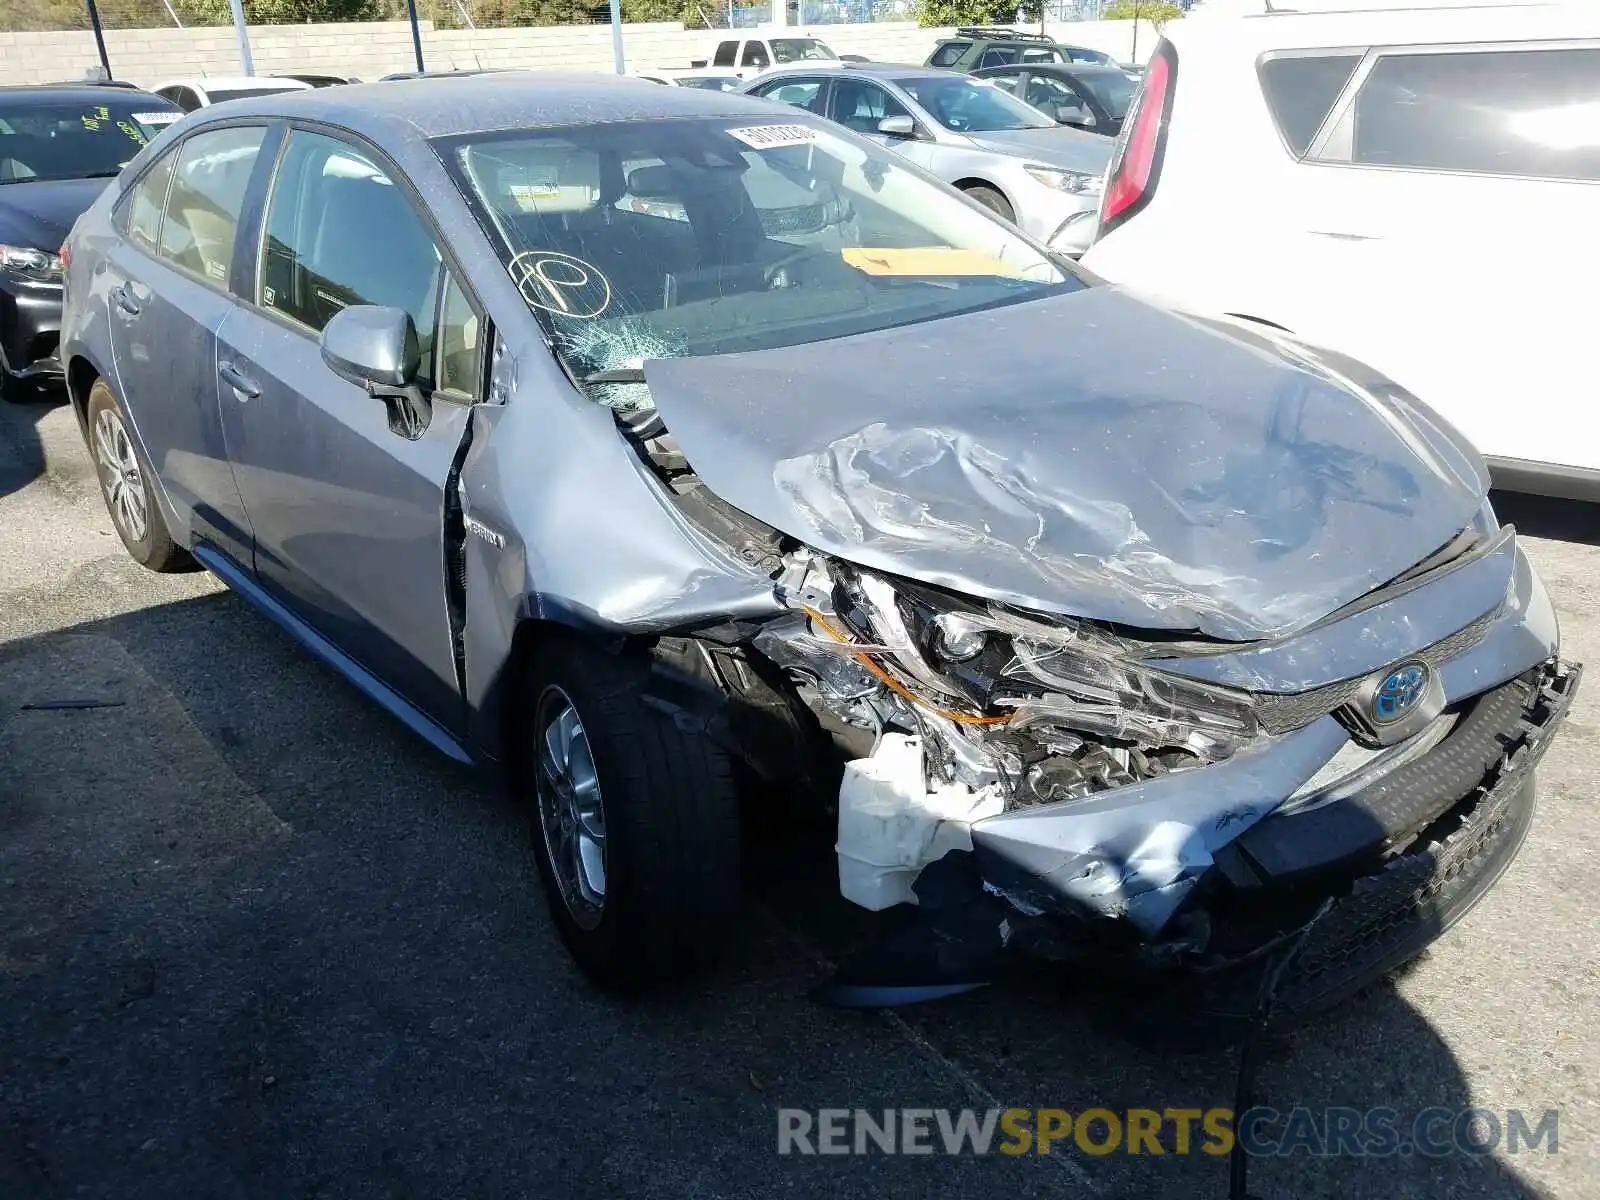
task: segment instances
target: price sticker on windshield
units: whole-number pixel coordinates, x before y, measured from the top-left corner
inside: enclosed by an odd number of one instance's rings
[[[815,141],[816,135],[814,130],[806,126],[789,124],[785,125],[768,125],[729,129],[728,134],[754,149],[765,149],[808,145]]]
[[[164,126],[175,122],[180,119],[183,113],[174,111],[162,111],[158,112],[145,112],[132,114],[133,120],[147,126]]]

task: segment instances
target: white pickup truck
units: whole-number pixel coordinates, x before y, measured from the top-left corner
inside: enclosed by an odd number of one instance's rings
[[[773,67],[791,65],[802,62],[819,65],[839,65],[840,59],[828,45],[816,37],[797,32],[776,34],[763,33],[720,40],[709,60],[694,60],[691,65],[695,68],[711,67],[728,69],[742,79],[747,79]]]

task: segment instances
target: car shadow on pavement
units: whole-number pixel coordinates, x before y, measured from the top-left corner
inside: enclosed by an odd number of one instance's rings
[[[1534,537],[1573,542],[1592,546],[1600,544],[1600,504],[1558,499],[1530,494],[1495,491],[1490,496],[1496,514],[1503,523],[1515,525],[1519,532]]]
[[[0,497],[19,491],[48,471],[45,447],[37,426],[49,414],[66,402],[65,396],[40,391],[19,402],[0,401]]]
[[[767,828],[750,851],[751,916],[728,933],[726,962],[693,986],[629,1004],[600,995],[571,968],[541,907],[523,817],[500,790],[438,758],[234,597],[213,596],[145,609],[0,646],[0,1056],[0,1195],[338,1195],[806,1196],[1225,1197],[1226,1162],[1196,1151],[1098,1154],[1062,1142],[1051,1156],[779,1156],[777,1109],[886,1108],[1218,1109],[1233,1105],[1237,1050],[1203,1047],[1182,1055],[1126,1035],[1114,999],[1081,973],[1022,969],[985,991],[889,1016],[825,1009],[806,998],[828,967],[869,943],[883,923],[839,898],[827,830]],[[1388,984],[1274,1043],[1258,1074],[1255,1097],[1285,1113],[1292,1108],[1460,1112],[1474,1102],[1460,1063],[1426,1016]],[[1320,1157],[1299,1153],[1253,1162],[1250,1189],[1258,1197],[1537,1196],[1504,1155]]]

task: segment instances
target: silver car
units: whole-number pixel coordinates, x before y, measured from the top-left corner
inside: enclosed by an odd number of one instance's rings
[[[766,73],[745,88],[746,93],[785,103],[825,116],[895,151],[1017,225],[1054,250],[1075,257],[1085,252],[1093,238],[1103,179],[1113,147],[1110,140],[1059,125],[1055,120],[991,83],[962,74],[931,68],[865,64],[836,67],[796,68]]]
[[[825,120],[751,98],[595,76],[501,75],[361,85],[246,100],[192,114],[146,147],[78,221],[68,241],[60,356],[117,533],[134,559],[156,571],[203,565],[446,756],[501,768],[532,817],[534,851],[561,937],[595,978],[627,988],[679,973],[722,945],[740,895],[741,799],[769,814],[788,800],[836,818],[839,890],[867,909],[916,902],[920,938],[846,970],[829,994],[843,1003],[890,1003],[979,985],[1007,950],[1109,955],[1127,968],[1253,971],[1292,935],[1308,966],[1283,984],[1295,1008],[1320,1005],[1414,954],[1480,897],[1514,855],[1534,811],[1533,768],[1568,708],[1580,672],[1559,660],[1556,613],[1511,530],[1495,520],[1482,460],[1413,396],[1359,364],[1271,329],[1170,312],[1093,279],[900,158]]]

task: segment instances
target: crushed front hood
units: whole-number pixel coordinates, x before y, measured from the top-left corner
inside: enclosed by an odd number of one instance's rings
[[[1482,502],[1487,480],[1477,456],[1415,402],[1359,392],[1284,344],[1245,330],[1167,312],[1116,288],[1095,287],[1046,299],[815,344],[738,354],[648,362],[645,375],[659,412],[701,479],[731,504],[822,551],[860,564],[1025,608],[1240,641],[1292,633],[1396,576],[1461,531]]]

